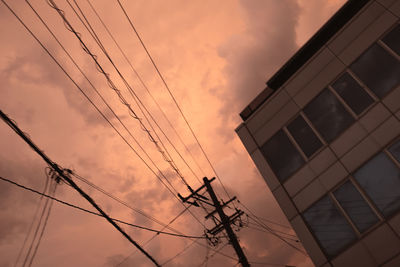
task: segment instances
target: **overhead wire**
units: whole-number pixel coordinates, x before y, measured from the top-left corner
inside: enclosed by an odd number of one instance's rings
[[[61,69],[64,73],[73,83],[78,89],[92,105],[102,116],[123,140],[135,153],[145,164],[150,170],[163,184],[168,190],[172,193],[168,187],[158,176],[144,160],[129,143],[115,127],[100,110],[82,89],[72,78],[68,73],[57,60],[29,28],[9,6],[7,6],[10,11],[18,20],[24,27],[46,52]],[[62,45],[54,34],[40,16],[34,9],[31,5],[30,5],[33,10],[40,20],[51,34],[56,40],[76,66],[88,81],[91,83],[87,78],[87,77],[79,67],[70,55]],[[176,217],[169,223],[171,223],[179,217],[183,212],[187,210],[190,206],[188,206]],[[153,236],[156,237],[157,235]]]
[[[96,16],[99,20],[104,28],[115,44],[135,74],[138,78],[142,85],[150,96],[152,100],[156,105],[163,115],[169,124],[169,125],[174,131],[180,141],[192,157],[195,163],[199,167],[197,162],[191,154],[187,147],[173,125],[172,124],[148,88],[139,74],[133,66],[133,65],[124,52],[112,34],[91,3],[87,0],[87,2]],[[122,78],[126,86],[139,107],[142,105],[144,109],[150,117],[153,122],[157,127],[164,137],[172,147],[200,184],[201,182],[199,177],[194,171],[170,139],[163,129],[162,129],[157,121],[148,110],[140,98],[135,92],[131,86],[127,83],[123,77]],[[95,32],[93,28],[90,24],[84,13],[78,4],[76,0],[74,0],[75,5],[76,5],[87,24],[85,26],[97,43],[104,53],[106,54],[105,47]],[[159,136],[152,126],[147,117],[145,117],[147,121],[158,138],[163,146],[169,157],[173,160],[172,156],[170,154]],[[80,16],[74,11],[78,17]],[[69,6],[73,9],[72,5]],[[80,19],[83,24],[85,23]],[[178,175],[182,175],[179,172]],[[90,29],[89,31],[88,26]],[[143,111],[141,110],[144,115]]]
[[[56,171],[63,180],[72,187],[84,198],[99,212],[100,212],[107,221],[129,241],[133,245],[138,249],[150,260],[157,266],[159,266],[158,262],[134,240],[116,223],[98,206],[96,202],[75,183],[71,178],[64,174],[58,165],[54,162],[41,150],[37,147],[34,143],[7,115],[0,110],[0,116],[6,124],[30,146],[52,169]],[[0,0],[9,8],[10,8],[4,0]]]
[[[41,17],[33,6],[26,0],[27,3],[39,19],[56,41],[88,82],[92,88],[103,101],[110,110],[129,134],[133,138],[137,144],[141,147],[140,145],[126,126],[119,117],[110,106],[97,89],[82,70],[76,62],[51,30]],[[153,217],[152,219],[150,216],[139,210],[134,208],[125,202],[108,193],[104,190],[97,186],[80,176],[77,176],[77,178],[88,183],[93,187],[124,205],[144,216],[156,222],[161,225],[165,225]],[[117,133],[130,147],[135,153],[153,173],[164,185],[166,188],[170,190],[168,187],[158,176],[145,161],[129,143],[123,137],[119,132],[107,119],[102,113],[94,104],[83,91],[79,86],[78,88],[79,90],[96,109],[101,114]],[[155,164],[144,150],[143,147],[142,149],[154,165]],[[61,67],[52,55],[48,53],[55,62]],[[46,47],[42,46],[46,51],[47,53]],[[187,208],[183,209],[187,211]],[[77,84],[73,81],[76,86]],[[62,68],[63,72],[65,70]],[[68,77],[70,76],[66,73]],[[172,193],[175,195],[174,193],[170,191]]]
[[[164,266],[171,262],[177,258],[190,248],[194,244],[196,243],[193,241],[191,242],[185,246],[182,250],[162,263],[161,266]]]
[[[297,238],[297,236],[292,234],[277,230],[277,229],[270,228],[271,230],[277,233],[285,235],[292,237]],[[258,226],[260,225],[255,223],[249,222],[249,224],[254,226]]]
[[[43,195],[41,195],[32,220],[28,229],[28,231],[24,239],[21,249],[20,249],[15,262],[14,265],[14,267],[16,267],[17,266],[20,259],[25,248],[25,246],[32,232],[33,227],[35,223],[40,210],[42,205]],[[49,177],[46,175],[47,180],[46,178],[45,185],[43,190],[43,194],[44,194],[48,191],[47,190],[49,183]]]
[[[33,260],[34,260],[40,245],[42,238],[43,238],[50,215],[53,205],[54,202],[52,200],[50,201],[49,202],[49,206],[47,209],[44,221],[42,226],[40,232],[37,242],[34,249],[30,260],[28,265],[29,267],[32,266]],[[53,182],[53,188],[50,192],[51,197],[52,196],[55,196],[56,191],[57,187],[57,182]]]
[[[110,78],[108,73],[106,73],[104,69],[98,61],[97,56],[93,54],[82,39],[80,35],[69,22],[65,15],[65,12],[59,8],[56,3],[52,0],[47,0],[48,5],[56,11],[62,19],[67,30],[73,33],[80,43],[82,48],[93,60],[96,66],[100,73],[104,75],[110,88],[116,92],[118,96],[121,101],[129,110],[129,114],[139,121],[149,135],[151,136],[150,132],[146,128],[141,120],[133,110],[130,105],[123,96],[120,90],[116,87],[114,83]],[[168,183],[173,188],[176,193],[174,196],[178,201],[180,203],[185,207],[187,207],[180,200],[177,195],[177,191],[161,170],[156,166],[161,175]],[[188,211],[197,222],[204,227],[205,227],[197,217],[189,209]]]
[[[23,189],[34,193],[52,200],[56,201],[56,202],[69,207],[94,215],[101,217],[103,217],[103,215],[78,206],[59,199],[49,194],[47,194],[40,192],[36,190],[20,184],[16,182],[6,178],[0,176],[0,180],[7,182]],[[129,226],[140,229],[148,231],[157,233],[157,235],[161,234],[166,235],[191,239],[205,239],[205,237],[203,236],[195,236],[180,234],[172,233],[154,229],[147,227],[134,224],[118,219],[111,217],[110,217],[113,221]]]
[[[207,161],[214,173],[223,189],[228,197],[228,198],[232,198],[231,197],[226,188],[222,182],[216,170],[210,160],[196,135],[193,130],[190,124],[179,105],[176,99],[172,93],[162,74],[161,73],[154,60],[141,37],[138,32],[133,23],[122,4],[119,0],[117,0],[118,3],[120,7],[141,44],[149,58],[157,73],[168,92],[185,122],[189,129],[192,135],[196,141],[200,149],[204,155]]]
[[[141,119],[135,112],[123,96],[121,91],[117,89],[117,88],[110,78],[109,74],[105,73],[104,69],[98,64],[97,57],[93,57],[89,49],[83,44],[83,40],[79,39],[84,47],[84,51],[92,56],[100,72],[106,76],[110,88],[116,92],[121,101],[128,109],[130,115],[140,123],[142,130],[146,132],[150,140],[155,146],[165,161],[169,164],[176,174],[189,189],[190,187],[174,160],[166,148],[164,144],[146,115],[146,112],[157,125],[158,124],[126,79],[110,56],[106,49],[77,2],[73,0],[80,13],[80,16],[69,0],[66,0],[70,7],[81,22],[95,41],[114,68],[125,85],[150,127],[151,132],[146,126]],[[66,17],[64,15],[63,18],[70,31],[74,33],[72,26],[69,22],[65,21]],[[155,134],[155,138],[151,133],[152,130]],[[162,147],[158,144],[160,143]]]
[[[43,44],[29,28],[11,8],[7,4],[7,6],[10,11],[24,27],[38,43],[52,59],[60,68],[63,72],[92,105],[108,123],[114,130],[118,135],[130,148],[141,160],[146,166],[159,180],[170,192],[180,202],[175,193],[171,191],[171,190],[152,168],[149,165],[132,146],[127,140],[110,121],[104,114],[88,96],[83,90],[58,61]],[[27,0],[27,3],[45,26],[46,28],[56,40],[57,42],[64,50],[75,65],[80,71],[83,75],[94,88],[97,93],[99,93],[87,77],[79,67],[61,43],[36,11],[30,4]],[[123,124],[117,115],[112,111],[120,122]],[[108,107],[112,110],[110,106],[105,102]],[[105,101],[104,98],[100,97]],[[2,0],[3,4],[5,2]]]
[[[72,77],[65,69],[61,64],[38,38],[22,20],[15,12],[5,1],[6,0],[1,0],[6,6],[9,10],[14,16],[44,50],[62,71],[84,96],[89,102],[114,130],[118,135],[129,147],[141,160],[146,166],[159,180],[174,196],[175,194],[165,183],[150,166],[118,130],[105,115],[89,97],[82,88]]]
[[[218,249],[213,251],[215,252],[213,253],[209,256],[204,259],[198,266],[197,264],[197,267],[201,267],[206,264],[207,264],[209,260],[217,254],[223,255],[226,256],[231,259],[236,260],[236,259],[227,255],[222,253],[221,250],[225,248],[229,243],[228,242],[226,243]]]
[[[252,226],[247,226],[247,228],[262,232],[269,234],[270,234],[270,231],[264,228]],[[291,238],[292,237],[282,236],[281,234],[281,237],[287,240],[293,241],[296,242],[301,242],[297,239]]]
[[[166,228],[167,228],[176,220],[190,207],[188,206],[187,208],[183,210],[171,220],[170,220],[168,224],[163,227],[160,231],[162,231]],[[127,256],[121,261],[116,265],[116,267],[119,266],[129,259],[129,258],[135,254],[136,250],[135,250]],[[158,236],[158,233],[155,234],[155,235],[146,241],[143,245],[144,247],[151,242],[154,238]]]
[[[173,125],[170,120],[156,99],[151,92],[146,84],[141,77],[129,58],[118,43],[116,39],[107,26],[95,8],[89,0],[86,0],[89,5],[96,16],[99,20],[109,36],[110,36],[114,43],[117,47],[120,52],[144,88],[163,116],[163,117],[174,132],[180,142],[188,153],[198,169],[201,171],[203,176],[206,176],[205,172],[200,166],[196,159],[191,152],[176,129]],[[172,142],[168,138],[166,134],[166,137],[168,141],[188,167],[193,174],[198,178],[196,174],[190,166],[184,159],[184,158],[174,146]]]
[[[47,197],[44,204],[44,205],[40,214],[39,219],[37,224],[31,241],[29,247],[22,264],[23,267],[27,265],[30,266],[29,262],[32,262],[35,256],[37,248],[41,242],[42,232],[46,226],[50,209],[49,203],[49,199]],[[52,194],[55,189],[55,187],[52,180],[50,180],[49,183],[49,194]],[[54,188],[53,190],[52,188],[52,184]],[[38,239],[38,235],[39,233],[39,237]]]
[[[279,235],[280,234],[275,233],[272,229],[260,220],[256,218],[256,217],[252,211],[249,208],[239,201],[238,202],[251,214],[247,214],[249,218],[250,218],[256,223],[260,226],[268,231],[273,235],[275,236],[283,242],[285,243],[292,248],[298,251],[302,254],[307,257],[309,257],[307,253],[290,243]]]
[[[175,229],[160,221],[154,217],[137,208],[134,207],[126,202],[106,191],[102,188],[85,178],[77,174],[76,172],[72,171],[72,175],[76,178],[93,188],[114,200],[126,207],[152,221],[156,223],[177,233],[179,232],[179,231]],[[187,207],[178,214],[180,216],[184,214],[190,206]]]
[[[55,10],[56,10],[62,19],[66,29],[73,33],[78,39],[82,48],[87,54],[91,56],[95,63],[95,65],[99,72],[103,74],[106,78],[108,85],[116,92],[119,97],[121,102],[128,107],[130,115],[139,120],[140,119],[136,114],[122,95],[120,90],[118,89],[110,78],[108,73],[105,72],[105,71],[98,61],[96,55],[92,54],[88,47],[86,45],[83,41],[79,33],[75,31],[71,24],[69,22],[66,18],[63,10],[59,9],[55,2],[52,0],[47,0],[48,5]],[[177,192],[176,190],[171,183],[161,171],[160,171],[157,166],[157,170],[161,173],[163,177],[175,192],[176,194]]]

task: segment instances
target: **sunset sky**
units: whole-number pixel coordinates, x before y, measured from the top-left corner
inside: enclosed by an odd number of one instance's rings
[[[324,24],[345,1],[341,0],[218,0],[147,0],[121,1],[148,49],[230,196],[235,196],[259,217],[290,226],[234,131],[241,121],[238,114],[265,86],[265,82]],[[62,65],[77,83],[150,166],[152,172],[107,123],[7,8],[0,2],[1,55],[0,60],[0,109],[11,117],[50,158],[64,168],[68,168],[136,208],[166,224],[183,210],[183,206],[164,186],[156,176],[159,172],[104,104],[25,1],[7,0],[9,5]],[[176,130],[172,129],[102,25],[86,0],[76,0],[116,65],[154,118],[200,180],[204,176],[211,178],[215,175],[118,4],[117,0],[89,0],[105,23]],[[44,235],[32,266],[115,266],[130,255],[120,266],[153,266],[151,262],[136,249],[104,219],[54,202]],[[116,92],[108,86],[104,75],[97,70],[91,57],[83,50],[74,34],[67,30],[59,14],[43,0],[30,0],[31,4],[132,133],[168,180],[181,195],[188,196],[188,190],[142,129],[137,119],[131,117],[127,108],[119,100]],[[0,180],[0,266],[14,266],[40,200],[39,196]],[[207,249],[206,242],[202,239],[192,245],[191,239],[159,235],[145,246],[154,233],[123,226],[125,230],[159,262],[163,263],[190,245],[188,249],[164,266],[200,266],[209,254],[208,266],[234,266],[238,261],[213,253],[228,242],[224,239],[218,247]],[[43,190],[46,181],[45,164],[6,124],[0,121],[0,176],[39,191]],[[251,262],[301,266],[313,266],[309,259],[274,236],[251,228],[243,228],[237,234],[246,255]],[[54,0],[76,30],[135,112],[143,119],[140,110],[115,70],[65,0]],[[111,216],[125,221],[159,230],[162,226],[129,209],[78,180],[73,178]],[[201,208],[190,207],[191,214],[186,212],[170,226],[187,235],[203,235],[204,228],[192,215],[211,229],[213,224],[203,218],[207,214]],[[156,130],[185,179],[194,189],[202,185],[162,135],[160,131]],[[56,193],[56,198],[90,210],[94,210],[82,197],[66,184],[59,184]],[[228,196],[216,180],[213,185],[219,197],[227,201]],[[220,250],[224,254],[237,258],[229,244]],[[293,234],[292,230],[268,223],[274,229]],[[183,140],[193,157],[186,150],[178,138]],[[300,249],[305,250],[299,243],[289,241]],[[77,9],[73,0],[68,0]]]

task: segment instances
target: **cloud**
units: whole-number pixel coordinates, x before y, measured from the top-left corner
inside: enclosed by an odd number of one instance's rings
[[[284,0],[282,1],[241,1],[245,18],[246,26],[245,30],[239,34],[233,36],[219,47],[219,55],[226,59],[225,76],[227,90],[220,93],[216,93],[224,104],[221,110],[222,116],[227,117],[237,114],[260,92],[265,88],[265,84],[269,77],[297,50],[296,39],[296,30],[300,9],[298,3],[293,0]]]

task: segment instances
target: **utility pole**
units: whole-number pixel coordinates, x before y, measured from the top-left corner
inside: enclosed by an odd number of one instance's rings
[[[215,177],[209,180],[208,180],[207,176],[203,178],[204,185],[192,192],[192,194],[187,197],[182,197],[179,193],[178,195],[184,203],[185,202],[191,204],[195,206],[200,206],[196,201],[200,201],[209,205],[213,206],[215,210],[208,214],[205,218],[207,219],[214,216],[217,212],[220,218],[220,223],[216,225],[213,229],[207,231],[214,236],[224,229],[228,236],[229,240],[235,251],[238,257],[239,261],[243,267],[249,267],[250,265],[231,226],[244,212],[238,209],[233,215],[229,216],[226,215],[223,209],[225,207],[231,202],[237,198],[235,197],[226,202],[221,205],[210,183],[215,180]],[[198,193],[205,187],[213,203],[207,202],[208,198]],[[192,198],[195,199],[192,201],[188,201]]]

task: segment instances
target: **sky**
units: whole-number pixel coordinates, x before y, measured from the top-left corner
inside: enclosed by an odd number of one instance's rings
[[[90,1],[128,58],[128,62],[105,30],[86,0],[55,1],[114,84],[116,91],[109,87],[104,74],[99,72],[91,56],[83,50],[76,36],[66,28],[58,12],[44,1],[29,1],[87,77],[83,76],[25,1],[6,1],[84,92],[129,143],[129,147],[5,6],[0,2],[1,55],[0,60],[0,108],[59,166],[69,169],[139,210],[166,224],[185,208],[163,183],[170,184],[184,196],[189,194],[188,189],[141,126],[151,129],[139,106],[113,66],[94,41],[69,5],[80,7],[118,69],[165,134],[153,124],[152,136],[159,136],[170,156],[181,175],[193,189],[199,188],[202,177],[212,178],[217,174],[220,179],[212,182],[219,198],[226,201],[235,196],[257,216],[290,226],[234,131],[241,121],[239,114],[252,99],[265,88],[265,83],[343,4],[345,0],[253,0],[189,1],[179,0],[159,1],[153,0],[121,1],[212,165],[207,160],[128,22],[116,0]],[[39,248],[31,266],[150,266],[154,266],[104,219],[54,202]],[[218,247],[208,247],[204,239],[195,240],[159,234],[149,243],[154,233],[125,226],[121,226],[161,264],[188,247],[185,251],[164,266],[234,266],[237,261],[213,251],[217,250],[235,259],[236,254],[223,237]],[[14,266],[38,206],[45,202],[37,195],[0,180],[0,266]],[[0,120],[0,176],[42,192],[46,182],[45,163],[4,123]],[[313,266],[310,259],[267,232],[256,230],[253,223],[236,233],[249,261],[263,263],[257,266]],[[72,177],[110,216],[131,223],[159,230],[163,227]],[[203,217],[207,214],[201,208],[191,207],[170,225],[186,235],[201,236],[205,227],[213,228],[212,222]],[[68,185],[60,183],[54,195],[59,199],[93,211],[92,207]],[[92,88],[99,92],[129,130],[129,134]],[[267,224],[273,229],[294,235],[293,230],[274,224]],[[141,122],[119,101],[118,91]],[[21,266],[28,247],[26,244],[17,266]],[[300,243],[289,240],[296,247],[303,249]],[[236,207],[244,209],[239,202],[233,202]],[[141,82],[130,64],[140,76]],[[204,264],[208,254],[208,265]]]

